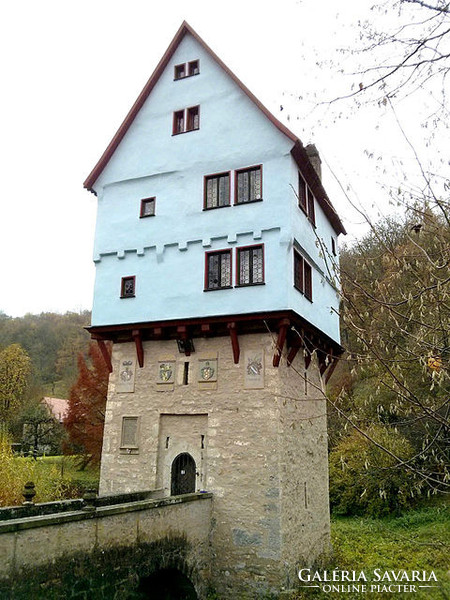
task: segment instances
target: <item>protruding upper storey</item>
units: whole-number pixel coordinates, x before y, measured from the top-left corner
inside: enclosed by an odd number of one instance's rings
[[[191,27],[184,21],[172,41],[159,63],[126,117],[98,162],[84,183],[84,187],[93,192],[97,192],[97,182],[132,125],[169,64],[174,54],[187,34],[191,35],[203,49],[246,95],[274,126],[292,142],[291,153],[318,202],[337,235],[345,232],[344,226],[331,203],[322,185],[319,177],[302,143],[297,136],[278,120],[252,93],[223,62]],[[200,117],[198,106],[180,107],[179,111],[174,112],[173,132],[177,134],[176,127],[183,127],[184,131],[195,127],[195,120],[199,121]],[[200,66],[198,59],[194,59],[174,66],[173,76],[175,80],[199,74]]]

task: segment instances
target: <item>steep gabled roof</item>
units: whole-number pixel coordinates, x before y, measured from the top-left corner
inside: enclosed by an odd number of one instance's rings
[[[337,214],[328,198],[320,180],[314,170],[299,138],[276,118],[222,61],[193,29],[187,22],[183,22],[169,46],[129,112],[94,168],[85,181],[83,186],[92,192],[94,184],[106,166],[157,82],[183,38],[189,32],[205,50],[276,127],[294,143],[292,155],[305,174],[318,201],[335,229],[339,233],[346,233],[344,228]]]

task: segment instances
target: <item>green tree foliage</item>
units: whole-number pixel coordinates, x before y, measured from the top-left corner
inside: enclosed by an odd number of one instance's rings
[[[69,409],[65,424],[70,440],[69,452],[77,451],[84,453],[86,465],[88,462],[99,463],[101,455],[105,412],[109,377],[109,372],[96,342],[90,342],[88,360],[80,353],[78,359],[78,379],[71,389],[69,397]]]
[[[400,458],[407,459],[413,450],[410,443],[392,428],[379,426],[370,426],[367,433],[371,439],[376,439],[384,448],[377,446],[354,430],[340,441],[330,454],[329,466],[330,472],[330,504],[336,514],[348,515],[355,514],[377,517],[397,513],[411,506],[420,490],[420,481],[416,490],[416,478],[412,472],[396,468],[396,459],[386,453],[385,448]]]
[[[0,422],[8,424],[19,408],[24,396],[32,370],[30,357],[24,349],[18,344],[12,344],[0,352]]]
[[[87,310],[79,313],[69,312],[64,314],[44,313],[37,315],[28,314],[19,318],[12,318],[5,315],[0,315],[0,349],[14,343],[18,343],[24,348],[31,358],[33,369],[33,378],[36,384],[42,384],[45,388],[46,394],[51,396],[66,397],[77,376],[77,357],[79,352],[87,352],[89,341],[89,334],[83,329],[90,323],[90,314]]]
[[[339,447],[344,444],[349,430],[342,429],[342,422],[363,432],[372,431],[376,434],[381,429],[371,430],[374,425],[384,426],[387,431],[396,430],[410,443],[409,452],[398,454],[386,447],[386,455],[395,459],[396,467],[413,475],[416,488],[424,482],[428,491],[443,491],[449,487],[448,424],[450,380],[449,372],[450,290],[450,229],[444,203],[439,202],[431,209],[428,203],[423,209],[416,205],[407,210],[403,219],[386,220],[372,226],[371,232],[356,245],[344,251],[341,256],[342,305],[341,311],[342,337],[348,352],[340,367],[338,382],[342,384],[340,391],[335,382],[331,397],[335,410],[331,415],[332,441]],[[360,452],[354,443],[345,449]],[[373,439],[383,447],[383,441]]]

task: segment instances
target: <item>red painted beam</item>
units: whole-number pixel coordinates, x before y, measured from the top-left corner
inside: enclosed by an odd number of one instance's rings
[[[335,369],[338,363],[338,358],[334,357],[325,374],[325,377],[324,381],[325,385],[327,384]]]
[[[289,319],[284,319],[279,323],[279,327],[277,343],[273,359],[273,366],[278,368],[280,360],[284,345],[286,339],[288,327],[289,327],[290,323]]]
[[[287,357],[287,365],[290,366],[294,360],[301,346],[300,343],[297,344],[291,347]]]
[[[113,370],[110,353],[104,341],[99,339],[97,341],[98,346],[106,365],[110,374],[114,371]]]
[[[229,330],[233,352],[234,364],[239,364],[240,350],[239,343],[237,334],[236,325],[235,321],[227,324]]]
[[[142,368],[144,365],[144,353],[142,339],[141,331],[137,329],[132,331],[132,336],[135,343],[137,356],[139,365]]]

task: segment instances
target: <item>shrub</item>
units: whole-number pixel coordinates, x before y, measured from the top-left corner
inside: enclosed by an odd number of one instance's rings
[[[330,470],[330,503],[334,513],[344,515],[364,515],[376,517],[392,514],[398,514],[403,510],[413,505],[420,490],[413,473],[401,467],[396,467],[397,461],[358,432],[354,431],[340,441],[336,447],[330,454],[329,462]],[[386,427],[373,426],[367,430],[369,436],[400,458],[412,455],[412,450],[408,441],[394,430]]]
[[[40,459],[15,457],[11,449],[10,441],[6,435],[0,435],[0,506],[8,506],[21,504],[24,500],[22,493],[25,483],[32,480],[35,484],[36,491],[35,502],[43,502],[62,499],[65,495],[71,481],[66,477],[62,477],[56,466],[50,466]]]

